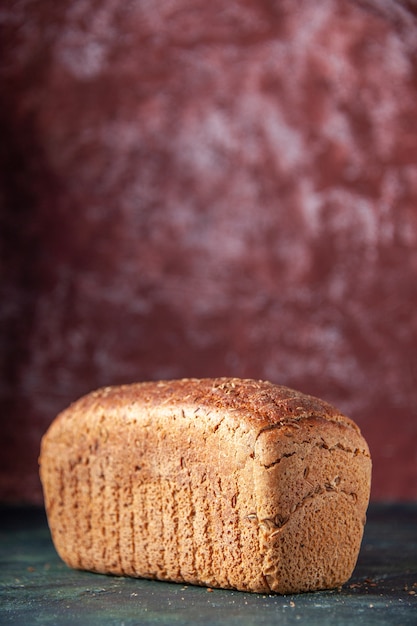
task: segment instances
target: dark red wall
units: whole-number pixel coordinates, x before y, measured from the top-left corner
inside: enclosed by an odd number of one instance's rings
[[[78,396],[98,386],[144,379],[228,375],[265,378],[323,397],[357,420],[369,442],[374,460],[373,499],[417,499],[417,10],[414,2],[371,1],[175,0],[130,2],[79,0],[17,2],[2,2],[0,90],[1,230],[0,350],[2,359],[1,408],[0,500],[41,501],[36,464],[40,437],[57,412]]]

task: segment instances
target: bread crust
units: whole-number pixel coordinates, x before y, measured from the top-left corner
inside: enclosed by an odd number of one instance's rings
[[[350,578],[359,553],[370,489],[371,463],[368,447],[356,424],[326,402],[270,382],[229,378],[216,378],[147,382],[100,389],[78,400],[55,419],[41,442],[40,469],[50,530],[58,553],[69,566],[94,571],[257,592],[286,593],[338,587]]]

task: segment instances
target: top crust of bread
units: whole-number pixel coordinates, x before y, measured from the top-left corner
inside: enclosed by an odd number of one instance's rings
[[[358,556],[369,498],[371,465],[369,450],[356,424],[326,402],[291,389],[260,380],[229,378],[209,378],[148,382],[99,389],[76,401],[55,420],[42,440],[40,467],[49,522],[56,549],[69,565],[89,570],[260,592],[285,593],[335,587],[349,579]]]
[[[297,421],[312,416],[335,422],[341,422],[359,432],[357,424],[341,413],[330,404],[322,400],[287,387],[260,380],[221,377],[199,379],[195,378],[142,382],[98,389],[76,401],[69,410],[87,410],[95,405],[108,406],[113,410],[138,403],[145,408],[157,407],[162,411],[169,406],[183,408],[188,406],[206,409],[209,413],[214,411],[224,414],[232,415],[235,419],[243,419],[258,431],[279,425],[289,421]]]

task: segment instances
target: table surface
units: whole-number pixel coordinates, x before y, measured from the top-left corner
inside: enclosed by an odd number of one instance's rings
[[[187,624],[257,626],[303,624],[314,626],[364,624],[408,626],[417,626],[417,504],[371,505],[360,556],[352,579],[340,590],[282,596],[254,594],[143,580],[109,576],[69,570],[54,551],[43,509],[0,508],[0,624],[43,625],[113,625],[126,626],[155,624],[171,626]]]

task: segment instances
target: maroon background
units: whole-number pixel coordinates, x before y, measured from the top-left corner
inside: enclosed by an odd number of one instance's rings
[[[374,462],[373,499],[417,499],[417,125],[417,11],[416,2],[282,1],[164,0],[160,2],[102,0],[4,1],[0,12],[1,238],[0,348],[2,360],[1,407],[0,501],[40,502],[41,493],[36,469],[40,437],[57,412],[78,396],[101,385],[155,378],[230,375],[265,378],[318,395],[337,405],[358,422],[370,444]]]

